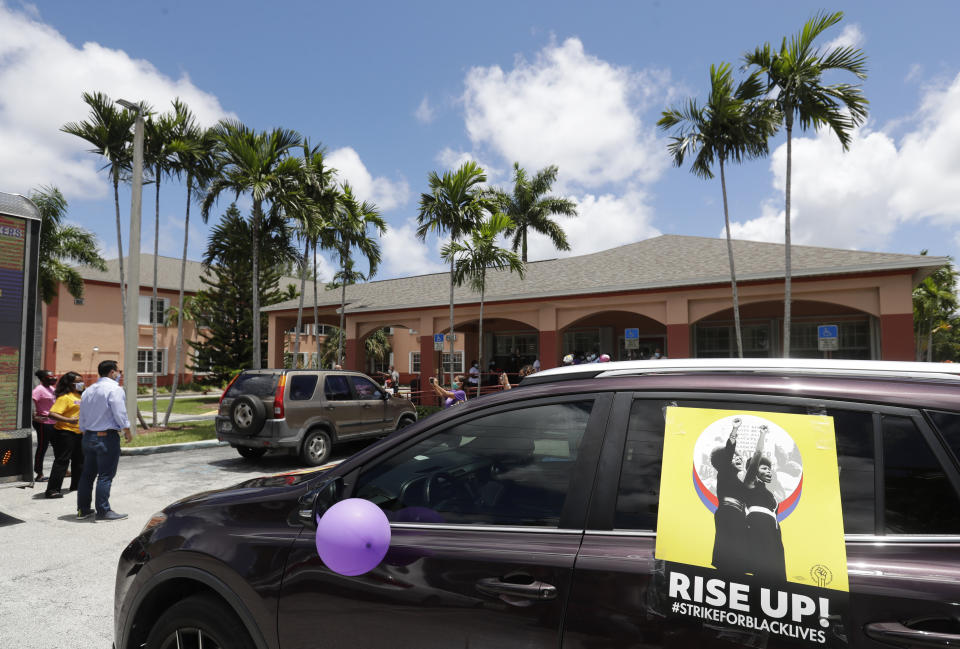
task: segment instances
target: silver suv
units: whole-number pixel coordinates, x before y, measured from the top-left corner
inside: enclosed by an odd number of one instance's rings
[[[383,436],[416,421],[416,409],[410,400],[391,395],[366,375],[353,371],[264,369],[243,371],[231,382],[220,401],[216,424],[217,439],[229,442],[244,458],[255,459],[261,457],[270,449],[285,449],[294,454],[299,454],[305,463],[312,466],[320,465],[328,459],[333,444],[342,441]]]

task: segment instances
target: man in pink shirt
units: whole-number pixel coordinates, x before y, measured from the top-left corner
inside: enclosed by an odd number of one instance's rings
[[[37,446],[34,461],[35,480],[43,483],[46,479],[43,473],[43,464],[46,451],[54,434],[54,420],[49,417],[49,412],[55,401],[54,388],[56,381],[54,373],[48,370],[42,369],[37,371],[35,375],[40,382],[32,391],[32,398],[34,406],[33,426],[37,434]]]

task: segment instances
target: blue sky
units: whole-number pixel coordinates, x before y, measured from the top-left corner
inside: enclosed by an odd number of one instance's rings
[[[820,8],[845,10],[845,19],[820,41],[859,45],[868,55],[870,116],[846,154],[831,134],[799,133],[794,145],[794,243],[872,250],[956,255],[960,250],[960,86],[960,54],[954,44],[960,3],[928,1],[912,12],[893,2],[850,2],[828,7],[815,3],[717,2],[491,2],[483,5],[433,2],[330,3],[53,1],[34,4],[0,0],[0,166],[1,190],[22,193],[45,183],[60,186],[70,202],[70,219],[96,233],[107,256],[116,256],[112,193],[97,157],[85,152],[83,142],[57,131],[64,122],[87,118],[79,93],[90,89],[164,108],[175,95],[184,98],[206,123],[231,115],[256,128],[289,127],[328,147],[331,161],[362,196],[379,204],[392,229],[384,239],[381,278],[441,270],[437,241],[418,242],[413,235],[418,198],[430,170],[444,170],[472,157],[490,171],[491,184],[506,186],[513,160],[532,170],[554,163],[561,168],[555,192],[578,201],[581,216],[564,223],[577,255],[665,233],[720,237],[723,220],[719,180],[705,181],[669,165],[664,134],[654,128],[661,110],[690,96],[705,97],[709,64],[729,61],[738,66],[744,51],[793,33]],[[771,143],[771,157],[729,169],[728,187],[735,237],[782,241],[784,151],[782,135]],[[170,182],[161,193],[160,253],[178,257],[182,247],[184,190]],[[208,230],[192,213],[190,256],[199,259]],[[145,189],[143,250],[152,250],[153,194]],[[531,242],[532,258],[558,256],[545,241]],[[125,242],[129,192],[120,195]]]

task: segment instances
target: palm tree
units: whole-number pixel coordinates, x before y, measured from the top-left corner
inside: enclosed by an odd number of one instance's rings
[[[956,291],[957,273],[952,266],[945,266],[938,269],[931,275],[925,278],[913,291],[914,327],[916,336],[917,360],[923,360],[924,337],[926,344],[926,361],[931,362],[933,358],[933,335],[938,331],[951,329],[950,322],[960,304]],[[920,253],[925,256],[928,252],[924,250]]]
[[[187,191],[184,226],[184,240],[181,267],[178,304],[185,305],[185,280],[189,233],[190,208],[195,191],[200,192],[212,178],[215,172],[214,139],[212,131],[199,127],[195,116],[185,103],[176,98],[173,102],[173,110],[176,115],[175,127],[169,147],[172,155],[172,171],[179,177],[184,177]],[[174,404],[179,381],[179,370],[183,356],[183,319],[178,317],[174,372],[171,394],[162,426],[167,427]]]
[[[325,165],[325,149],[319,145],[311,147],[308,141],[304,139],[302,175],[300,182],[302,200],[298,210],[293,215],[297,225],[297,231],[304,245],[304,251],[300,269],[301,281],[294,349],[294,358],[299,358],[300,336],[306,281],[308,273],[306,264],[313,250],[313,264],[312,277],[314,298],[313,302],[314,318],[314,340],[317,341],[318,314],[317,297],[317,277],[316,258],[318,241],[326,226],[328,220],[336,208],[339,196],[334,180],[336,170]],[[319,370],[319,352],[317,360]]]
[[[177,126],[176,121],[180,117],[175,111],[158,116],[150,115],[145,123],[144,166],[152,172],[152,181],[155,186],[155,224],[153,258],[152,296],[150,314],[150,320],[152,327],[152,361],[151,365],[152,385],[152,424],[157,425],[157,335],[158,321],[155,305],[158,301],[158,263],[160,200],[160,189],[163,177],[172,175],[175,162],[171,146]],[[178,367],[174,365],[174,372],[176,375]],[[150,110],[143,110],[146,115]]]
[[[80,274],[71,264],[90,267],[102,271],[107,271],[105,260],[100,256],[95,236],[84,229],[63,223],[69,205],[58,188],[45,186],[33,191],[29,197],[38,207],[41,217],[41,228],[39,250],[38,289],[43,302],[49,305],[58,293],[58,284],[63,283],[69,294],[75,298],[83,298],[84,283]]]
[[[265,202],[272,204],[288,199],[298,180],[300,161],[288,155],[290,149],[300,144],[302,138],[295,131],[277,128],[269,132],[256,132],[235,120],[222,120],[214,130],[219,161],[219,173],[210,183],[202,202],[201,213],[205,223],[213,205],[222,192],[232,192],[236,197],[249,192],[253,205],[251,216],[252,246],[252,276],[253,336],[252,369],[261,369],[261,355],[260,318],[255,316],[260,310],[258,280],[258,258],[260,226],[264,219],[263,206]]]
[[[136,114],[130,110],[118,108],[107,94],[99,92],[93,93],[83,92],[82,99],[90,108],[90,120],[81,122],[70,122],[61,127],[61,131],[82,138],[92,145],[90,152],[103,156],[108,162],[103,168],[109,170],[114,190],[119,276],[121,291],[121,306],[124,335],[126,335],[126,305],[124,265],[118,188],[122,173],[130,166],[132,159],[132,135],[131,130],[136,120]]]
[[[570,200],[553,196],[544,196],[551,188],[557,177],[558,167],[554,165],[548,166],[536,173],[532,179],[527,178],[527,172],[515,161],[514,166],[514,187],[511,195],[501,190],[496,192],[501,211],[505,212],[515,224],[505,234],[513,237],[511,247],[515,253],[519,248],[522,252],[522,260],[525,264],[528,259],[527,237],[530,230],[548,236],[557,250],[568,251],[570,247],[562,227],[556,222],[550,219],[551,215],[577,216],[576,203]]]
[[[757,71],[735,87],[730,64],[725,63],[717,67],[710,65],[711,88],[706,104],[701,107],[695,99],[690,99],[685,107],[667,109],[657,124],[663,130],[677,129],[678,134],[672,137],[668,149],[676,167],[682,166],[687,156],[694,156],[690,171],[702,178],[713,179],[712,166],[715,160],[719,165],[723,202],[728,258],[730,269],[735,330],[738,357],[743,359],[743,352],[739,305],[725,178],[725,162],[729,160],[738,163],[743,160],[767,155],[769,138],[775,133],[778,124],[777,115],[772,102],[759,100],[764,88]]]
[[[442,248],[441,253],[444,261],[454,261],[454,280],[459,286],[465,281],[469,282],[472,288],[480,293],[479,333],[478,338],[478,357],[482,364],[483,354],[483,311],[487,273],[488,269],[516,271],[522,279],[525,271],[525,264],[515,252],[497,246],[497,240],[516,225],[505,213],[497,212],[479,224],[466,243],[451,241]],[[479,398],[481,386],[478,381],[477,395]]]
[[[783,120],[787,136],[787,150],[785,200],[785,291],[783,345],[784,357],[789,357],[791,338],[791,207],[792,133],[795,120],[799,121],[800,129],[827,127],[836,134],[844,150],[848,150],[852,138],[851,131],[866,119],[868,101],[862,94],[860,86],[843,83],[828,85],[822,84],[822,73],[832,71],[844,71],[852,73],[860,80],[866,78],[866,57],[860,49],[852,46],[840,46],[823,53],[812,43],[819,35],[842,19],[843,12],[828,13],[822,12],[806,22],[797,35],[789,39],[784,38],[779,51],[774,51],[768,43],[744,55],[746,66],[754,66],[767,76],[767,88]]]
[[[345,330],[345,307],[346,301],[345,290],[347,285],[373,277],[381,260],[380,243],[370,235],[371,226],[379,237],[386,233],[387,226],[378,209],[373,203],[366,201],[361,202],[354,196],[352,188],[348,183],[343,183],[337,206],[328,222],[322,237],[325,248],[333,250],[337,257],[340,269],[327,288],[341,288],[340,327],[341,332]],[[365,275],[354,270],[353,249],[357,250],[367,259],[368,271]],[[337,360],[338,364],[343,364],[344,336],[341,336],[338,346]]]
[[[493,200],[483,188],[486,178],[485,172],[473,161],[466,161],[456,172],[447,171],[441,176],[432,171],[428,177],[430,193],[421,193],[417,235],[423,241],[429,233],[449,234],[451,242],[456,242],[473,231],[486,212],[495,212]],[[454,335],[454,260],[450,259],[450,299],[449,322],[450,384],[453,384]]]

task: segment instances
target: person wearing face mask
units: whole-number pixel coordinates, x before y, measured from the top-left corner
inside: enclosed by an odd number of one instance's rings
[[[79,427],[78,427],[81,397],[84,387],[81,375],[75,372],[68,372],[60,377],[55,390],[56,400],[49,412],[50,418],[54,420],[55,433],[52,441],[55,457],[45,494],[45,498],[63,498],[61,488],[69,464],[71,478],[70,491],[76,490],[83,464],[83,454]]]
[[[778,502],[768,486],[773,480],[773,467],[770,458],[763,454],[764,442],[768,433],[767,426],[763,425],[760,429],[760,434],[755,453],[748,463],[744,483],[746,487],[745,494],[747,532],[746,537],[746,549],[750,564],[748,570],[755,576],[760,577],[769,582],[785,582],[785,557],[781,531],[777,516]]]
[[[43,472],[43,465],[46,451],[55,433],[54,428],[55,421],[49,417],[48,413],[55,401],[54,387],[56,383],[56,377],[50,370],[42,369],[34,373],[40,383],[32,390],[32,399],[34,407],[33,426],[37,434],[37,446],[34,461],[35,481],[44,483],[47,479]]]
[[[467,400],[466,394],[463,388],[464,382],[464,378],[461,374],[454,378],[453,390],[447,390],[437,383],[435,377],[430,377],[430,385],[439,397],[445,398],[445,403],[444,407],[448,408],[456,404],[464,402]]]

